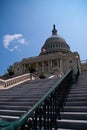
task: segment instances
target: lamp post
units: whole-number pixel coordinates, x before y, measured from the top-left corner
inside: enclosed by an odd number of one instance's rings
[[[78,62],[78,58],[79,58],[77,54],[76,57],[75,56],[76,60],[77,72],[79,68]]]
[[[80,68],[78,60],[79,58],[77,54],[76,58],[77,68],[76,80],[76,84],[77,83],[80,72]]]

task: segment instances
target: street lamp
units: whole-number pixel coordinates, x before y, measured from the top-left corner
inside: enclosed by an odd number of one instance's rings
[[[78,64],[78,58],[79,58],[77,54],[76,57],[74,58],[76,58],[77,70],[79,69]]]

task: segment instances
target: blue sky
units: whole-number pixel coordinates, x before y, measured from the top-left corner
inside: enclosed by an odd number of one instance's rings
[[[41,48],[45,41],[50,35],[51,37],[51,31],[53,27],[53,24],[55,24],[59,35],[64,38],[69,45],[71,49],[72,52],[77,51],[80,55],[81,60],[86,60],[87,58],[86,54],[87,52],[87,4],[87,0],[0,0],[0,75],[2,75],[7,72],[6,71],[9,65],[11,65],[15,62],[20,61],[24,58],[35,56],[37,56],[40,52]]]

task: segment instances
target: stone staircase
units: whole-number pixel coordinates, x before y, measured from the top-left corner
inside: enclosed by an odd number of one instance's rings
[[[69,94],[66,100],[64,107],[63,112],[61,112],[61,120],[57,120],[58,124],[58,128],[62,128],[59,130],[65,129],[63,130],[67,129],[82,130],[87,130],[87,74],[84,74],[80,75],[80,76],[78,80],[78,83],[77,84],[72,86]]]
[[[4,119],[10,122],[14,121],[18,119],[24,114],[32,108],[42,97],[44,95],[48,92],[59,79],[54,77],[55,78],[39,80],[29,81],[26,82],[11,88],[7,89],[0,90],[0,120],[2,120]],[[83,74],[79,76],[78,83],[73,85],[71,88],[69,93],[66,99],[66,101],[64,105],[63,111],[61,111],[61,120],[59,120],[57,119],[58,130],[87,130],[87,74]]]
[[[8,89],[4,89],[0,90],[0,120],[3,120],[4,119],[10,122],[14,121],[18,119],[24,114],[28,111],[41,99],[43,95],[45,95],[48,90],[53,87],[53,86],[58,80],[58,78],[50,78],[52,79],[48,79],[38,80],[28,81],[19,85],[17,85],[14,87]]]

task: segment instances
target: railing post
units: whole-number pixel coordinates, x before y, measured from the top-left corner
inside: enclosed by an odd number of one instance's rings
[[[39,130],[41,130],[41,129],[42,125],[41,127],[42,123],[42,110],[41,105],[38,110],[39,120]]]
[[[44,123],[43,121],[44,125],[44,130],[46,130],[46,100],[43,105],[43,111]]]
[[[37,121],[37,116],[38,112],[37,111],[39,110],[36,110],[35,113],[34,124],[34,129],[37,130],[37,124],[38,126]]]
[[[49,108],[49,99],[48,97],[47,104],[47,130],[49,130],[49,125],[50,119],[49,116],[50,118],[49,113],[50,115]]]

